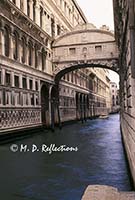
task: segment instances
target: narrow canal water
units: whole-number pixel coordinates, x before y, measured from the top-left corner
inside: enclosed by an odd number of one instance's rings
[[[104,184],[113,186],[123,191],[129,191],[132,189],[129,177],[121,139],[119,119],[119,114],[114,115],[110,115],[108,119],[102,119],[88,120],[85,124],[78,123],[71,125],[64,126],[62,130],[56,130],[53,134],[51,131],[47,132],[40,132],[28,138],[21,139],[8,144],[0,145],[0,199],[3,200],[81,200],[84,191],[89,184]],[[42,152],[40,147],[44,144],[50,147],[50,144],[55,144],[56,146],[65,145],[69,147],[78,147],[78,152],[54,152],[50,154],[46,152]],[[30,151],[24,152],[20,152],[21,144],[28,145]],[[12,144],[16,144],[19,148],[17,152],[13,152],[9,149]],[[31,148],[34,143],[39,148],[39,152],[31,152]],[[17,150],[16,145],[13,150]]]

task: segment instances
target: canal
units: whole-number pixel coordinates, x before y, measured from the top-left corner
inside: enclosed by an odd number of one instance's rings
[[[26,138],[22,138],[11,143],[0,145],[0,199],[5,200],[81,200],[84,191],[89,184],[103,184],[113,186],[123,191],[130,191],[132,188],[130,181],[120,133],[119,114],[115,115],[110,115],[108,119],[102,119],[88,120],[86,123],[82,124],[78,122],[74,124],[64,126],[62,130],[57,129],[53,134],[51,131],[43,131]],[[50,145],[54,143],[57,148],[65,144],[63,152],[58,149],[54,148],[55,151],[50,151],[46,148],[42,148]],[[37,146],[39,151],[35,150]],[[67,147],[74,147],[72,148],[66,148]]]

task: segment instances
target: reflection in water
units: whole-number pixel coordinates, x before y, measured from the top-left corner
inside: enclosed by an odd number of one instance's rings
[[[32,200],[30,199],[39,200],[80,200],[84,191],[89,184],[104,184],[116,187],[120,190],[127,191],[132,189],[130,183],[122,145],[119,124],[119,115],[112,115],[107,119],[88,120],[85,124],[77,123],[69,126],[65,126],[62,130],[56,130],[54,133],[50,132],[41,132],[28,138],[27,138],[12,142],[18,145],[25,144],[30,148],[34,144],[40,147],[44,144],[48,145],[53,144],[57,146],[64,145],[71,147],[78,147],[78,152],[53,152],[52,155],[41,151],[32,153],[31,151],[22,153],[18,152],[14,153],[10,151],[10,144],[2,145],[0,148],[0,197],[4,200]]]

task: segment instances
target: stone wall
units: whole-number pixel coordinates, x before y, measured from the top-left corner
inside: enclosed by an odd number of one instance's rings
[[[131,1],[126,0],[118,1],[114,0],[114,12],[115,30],[115,34],[117,43],[119,47],[119,51],[120,53],[119,57],[120,73],[120,94],[121,116],[121,125],[122,133],[126,150],[131,171],[133,179],[135,186],[135,9],[134,0],[129,0]]]

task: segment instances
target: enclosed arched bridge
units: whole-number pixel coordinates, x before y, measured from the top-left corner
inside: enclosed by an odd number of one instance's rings
[[[53,64],[55,81],[56,85],[60,80],[62,76],[71,71],[81,68],[96,67],[101,68],[105,68],[110,69],[118,73],[119,73],[118,54],[118,50],[114,37],[113,33],[107,30],[94,28],[96,27],[90,24],[83,24],[85,25],[80,25],[75,28],[72,32],[69,32],[57,38],[53,44]]]

